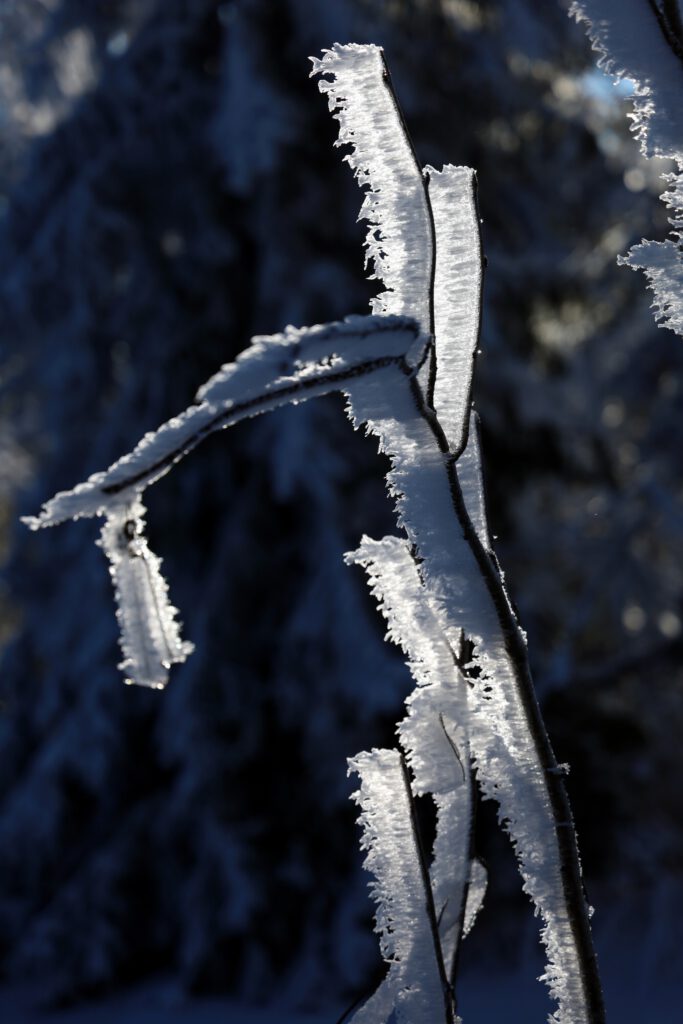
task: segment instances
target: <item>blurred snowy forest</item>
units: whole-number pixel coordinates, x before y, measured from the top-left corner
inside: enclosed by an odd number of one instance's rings
[[[251,335],[365,312],[374,284],[363,279],[359,192],[333,144],[336,129],[309,74],[308,56],[337,40],[382,44],[422,162],[468,164],[478,170],[487,270],[476,397],[483,424],[484,463],[497,550],[528,637],[532,663],[556,753],[572,767],[568,779],[600,950],[631,942],[643,974],[681,970],[683,799],[680,782],[683,721],[682,339],[654,327],[643,279],[614,262],[634,241],[667,234],[657,166],[642,159],[628,133],[626,100],[595,70],[587,42],[562,3],[511,0],[4,0],[0,4],[0,546],[4,568],[0,602],[0,964],[5,980],[37,978],[40,999],[78,1000],[165,971],[194,993],[236,991],[250,999],[291,988],[320,1001],[362,996],[378,968],[344,759],[361,749],[387,744],[410,680],[399,653],[388,646],[361,573],[341,564],[361,536],[394,532],[375,444],[351,431],[338,398],[318,400],[215,435],[149,493],[149,532],[196,652],[160,694],[122,685],[110,581],[91,521],[31,535],[17,517],[128,451],[140,436],[189,404],[198,385],[244,347]],[[471,956],[494,946],[502,959],[520,952],[528,911],[511,856],[485,805],[479,814],[479,847],[491,869],[491,889]]]

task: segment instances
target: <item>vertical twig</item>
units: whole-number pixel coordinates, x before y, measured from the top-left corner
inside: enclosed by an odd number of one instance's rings
[[[435,957],[444,995],[445,1020],[447,1024],[454,1024],[456,1018],[454,995],[445,966],[439,932],[439,924],[436,912],[430,875],[418,820],[417,813],[408,766],[403,752],[399,752],[400,762],[406,793],[410,809],[411,825],[422,877],[425,899],[425,904],[433,941]]]
[[[439,449],[443,454],[449,489],[457,526],[474,556],[496,615],[527,725],[552,812],[554,836],[560,861],[562,890],[567,917],[574,942],[588,1017],[591,1024],[605,1024],[604,1003],[582,880],[577,840],[567,793],[542,717],[530,673],[526,644],[504,588],[497,566],[480,539],[468,513],[456,471],[456,460],[449,452],[447,440],[435,414],[426,403],[417,379],[412,375],[409,384],[419,413],[429,426]]]

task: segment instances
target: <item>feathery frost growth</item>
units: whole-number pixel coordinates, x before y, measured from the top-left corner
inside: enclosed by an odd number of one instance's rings
[[[460,454],[466,443],[474,360],[479,339],[482,275],[483,266],[476,195],[476,176],[470,168],[449,165],[439,171],[427,166],[425,174],[438,244],[434,283],[434,330],[436,341],[437,374],[434,382],[433,405],[448,442],[451,452]]]
[[[127,682],[162,689],[168,680],[168,672],[172,664],[183,662],[194,648],[192,643],[182,641],[176,617],[177,611],[169,602],[167,584],[160,571],[161,561],[149,548],[144,533],[144,506],[138,501],[128,507],[118,507],[108,512],[99,543],[109,560],[117,605],[117,616],[121,633],[120,641],[124,659],[119,667],[127,674]]]
[[[484,896],[485,873],[479,864],[475,869],[472,858],[473,778],[470,765],[467,684],[454,653],[445,638],[442,625],[419,576],[418,567],[405,540],[389,536],[378,542],[364,537],[358,550],[347,556],[347,561],[362,565],[368,573],[370,587],[387,622],[388,636],[407,654],[411,672],[418,686],[407,701],[408,714],[398,727],[399,738],[413,775],[412,790],[416,796],[432,795],[437,809],[437,828],[430,874],[444,965],[449,977],[454,975],[460,939],[472,925]]]
[[[394,1012],[398,1022],[408,1024],[417,1021],[437,1020],[443,1016],[447,990],[443,983],[443,964],[429,909],[431,902],[426,895],[421,852],[417,843],[405,764],[396,750],[374,750],[369,753],[361,753],[349,761],[349,770],[358,773],[362,784],[354,796],[361,809],[360,820],[362,831],[361,848],[367,851],[365,867],[375,877],[370,889],[377,904],[376,925],[384,958],[391,965],[386,979],[353,1018],[356,1024],[376,1024],[380,1021],[388,1021]]]
[[[253,338],[251,347],[243,352],[234,363],[225,365],[197,392],[197,403],[153,432],[146,434],[131,453],[121,458],[106,471],[94,474],[86,482],[49,500],[37,517],[25,517],[24,522],[33,529],[55,525],[68,519],[107,514],[110,509],[128,506],[151,484],[157,481],[207,436],[249,417],[339,389],[344,380],[394,364],[418,362],[424,348],[414,324],[403,317],[349,317],[344,322],[297,329],[290,327],[283,334]]]
[[[683,105],[680,100],[683,87],[683,18],[677,0],[575,0],[570,12],[579,20],[585,22],[593,47],[599,54],[598,65],[617,80],[625,77],[632,80],[634,99],[633,130],[645,155],[667,158],[675,162],[678,172],[664,176],[670,184],[662,197],[671,212],[672,238],[662,242],[644,240],[619,261],[635,269],[642,269],[654,294],[653,308],[659,325],[683,334],[683,256],[681,247],[683,227]]]
[[[335,390],[346,394],[350,419],[376,436],[392,464],[387,480],[406,539],[365,540],[350,560],[364,565],[389,626],[389,636],[404,648],[417,684],[397,733],[403,750],[359,754],[350,765],[361,777],[359,800],[368,868],[372,872],[382,950],[390,968],[384,983],[355,1016],[362,1024],[385,1024],[391,1019],[417,1024],[457,1022],[455,991],[459,944],[473,923],[485,890],[485,876],[472,850],[473,778],[485,797],[496,800],[501,824],[509,831],[526,889],[541,917],[548,962],[545,977],[556,1003],[555,1024],[602,1024],[604,1015],[573,824],[562,777],[543,725],[529,673],[525,638],[512,610],[487,532],[476,425],[471,408],[472,367],[479,336],[482,272],[474,173],[468,168],[420,169],[378,46],[336,45],[313,64],[340,127],[339,143],[352,147],[346,158],[366,192],[360,215],[368,219],[367,255],[386,290],[373,302],[374,315],[257,339],[234,363],[226,365],[199,390],[195,404],[151,434],[108,470],[50,500],[29,524],[33,529],[84,516],[106,516],[103,539],[117,590],[126,671],[130,680],[150,686],[164,685],[169,665],[187,656],[155,559],[142,537],[140,495],[209,434],[251,416]],[[423,849],[412,797],[432,796],[437,809],[437,832],[430,863]]]
[[[318,87],[327,97],[330,110],[339,124],[338,146],[350,145],[350,149],[343,159],[351,166],[360,187],[366,190],[359,217],[368,221],[366,243],[366,265],[373,264],[375,277],[381,280],[386,290],[372,301],[373,313],[411,315],[425,331],[430,329],[430,280],[432,272],[430,212],[418,164],[402,122],[401,114],[389,82],[389,75],[381,48],[373,46],[335,44],[321,59],[312,58],[313,68],[311,75],[322,75]]]

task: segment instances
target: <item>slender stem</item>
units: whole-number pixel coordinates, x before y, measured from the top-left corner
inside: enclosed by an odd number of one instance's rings
[[[295,397],[320,386],[341,383],[392,365],[404,365],[404,358],[400,356],[386,356],[364,361],[346,369],[318,374],[278,387],[274,387],[242,402],[236,402],[218,413],[181,444],[144,468],[110,484],[101,486],[102,493],[110,495],[119,493],[152,477],[156,477],[169,469],[212,433],[248,416],[257,414],[261,408],[276,399]]]
[[[449,452],[447,439],[436,416],[426,403],[417,380],[412,376],[410,386],[418,411],[428,424],[439,449],[445,457],[445,467],[454,511],[463,536],[474,556],[495,611],[505,648],[514,676],[518,693],[529,732],[541,770],[553,817],[554,832],[560,861],[561,882],[567,916],[574,941],[586,1006],[591,1024],[604,1024],[605,1016],[602,992],[584,892],[575,830],[565,786],[542,717],[530,674],[526,644],[510,604],[495,562],[482,543],[468,514],[456,470],[456,461]]]
[[[457,1013],[457,994],[456,985],[460,956],[460,951],[463,938],[466,907],[470,881],[471,865],[473,857],[474,834],[473,817],[474,808],[475,786],[468,753],[465,758],[469,767],[467,771],[462,757],[454,740],[449,733],[446,727],[443,714],[439,713],[439,721],[445,737],[460,767],[464,784],[469,790],[469,811],[467,823],[468,835],[467,872],[462,889],[456,927],[456,934],[448,977],[453,997],[454,1007]]]
[[[445,967],[439,932],[439,926],[436,911],[430,875],[418,820],[408,765],[403,753],[399,752],[400,762],[405,789],[410,809],[411,825],[422,876],[426,909],[432,935],[436,963],[444,994],[445,1016],[446,1024],[455,1024],[455,1011],[454,996]]]

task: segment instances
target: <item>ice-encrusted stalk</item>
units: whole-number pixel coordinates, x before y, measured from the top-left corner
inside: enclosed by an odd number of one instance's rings
[[[287,403],[295,403],[338,389],[353,378],[399,366],[409,374],[416,373],[430,341],[420,335],[415,322],[405,317],[352,317],[343,322],[302,329],[288,328],[283,334],[258,338],[233,364],[227,364],[198,391],[196,404],[143,438],[132,452],[72,490],[58,494],[45,504],[37,517],[24,519],[33,529],[54,525],[70,518],[99,515],[107,517],[99,542],[109,559],[115,591],[123,661],[120,666],[129,682],[160,689],[166,684],[170,665],[184,661],[193,646],[181,640],[175,609],[169,602],[167,585],[160,571],[161,560],[149,550],[144,534],[142,496],[144,489],[162,477],[169,469],[212,432]]]
[[[358,550],[346,556],[346,561],[362,565],[368,574],[370,588],[388,624],[388,636],[404,650],[417,687],[406,701],[408,714],[398,727],[399,738],[413,773],[413,790],[416,796],[432,795],[437,809],[437,828],[430,874],[443,957],[450,983],[454,986],[460,941],[467,917],[471,924],[484,892],[475,886],[468,902],[473,855],[472,850],[473,779],[471,774],[468,728],[467,684],[460,670],[455,653],[446,641],[438,616],[432,607],[407,542],[399,537],[386,537],[379,542],[364,537]]]
[[[473,641],[479,674],[470,690],[470,742],[483,794],[498,801],[500,818],[510,833],[526,888],[545,924],[542,935],[550,962],[544,979],[558,1003],[557,1024],[600,1024],[605,1018],[572,819],[561,773],[548,740],[529,673],[525,640],[511,607],[496,563],[478,534],[464,501],[454,459],[437,419],[424,402],[417,382],[396,371],[383,378],[381,391],[370,380],[357,382],[348,390],[350,413],[356,423],[365,422],[393,463],[387,482],[397,501],[398,517],[421,560],[420,572],[431,599],[436,603],[448,642],[455,651],[463,633]]]
[[[393,87],[382,48],[378,46],[337,43],[320,58],[312,58],[312,75],[320,75],[318,87],[327,98],[330,110],[339,124],[339,135],[334,145],[350,147],[344,159],[352,168],[359,185],[365,192],[358,219],[369,223],[365,241],[366,265],[372,265],[371,277],[381,281],[385,289],[372,300],[371,307],[374,313],[414,316],[425,335],[434,333],[434,306],[435,238],[433,217],[426,184]],[[431,388],[434,376],[433,357],[420,374],[425,386]]]
[[[132,505],[147,487],[158,480],[211,433],[286,404],[295,404],[316,396],[339,390],[351,379],[395,365],[419,366],[429,341],[421,336],[414,321],[407,317],[349,317],[342,322],[297,329],[289,326],[282,334],[255,338],[233,363],[226,364],[198,390],[195,404],[140,440],[136,447],[106,470],[93,475],[86,481],[46,502],[38,516],[23,519],[33,530],[72,519],[100,515]]]
[[[368,851],[364,865],[374,878],[370,889],[377,906],[375,919],[383,957],[390,966],[387,975],[376,991],[352,1017],[354,1024],[377,1024],[394,1016],[398,1024],[434,1024],[439,1021],[456,1024],[436,927],[434,904],[417,832],[406,766],[398,750],[375,750],[357,755],[349,761],[349,771],[359,774],[362,786],[353,796],[361,810],[359,821],[362,828],[361,849]]]
[[[505,593],[502,577],[486,537],[480,484],[477,501],[465,501],[456,463],[467,437],[472,358],[476,350],[481,302],[481,259],[473,175],[465,169],[446,169],[442,177],[430,170],[422,181],[433,231],[431,245],[424,231],[415,233],[413,264],[403,266],[400,290],[410,300],[409,310],[432,309],[436,357],[429,380],[414,378],[406,388],[392,374],[392,393],[362,386],[347,389],[354,418],[366,421],[395,465],[390,478],[403,524],[422,559],[426,586],[442,605],[450,644],[455,647],[463,631],[475,644],[482,677],[476,684],[480,710],[474,743],[480,781],[487,796],[496,796],[514,842],[527,889],[546,922],[544,936],[551,966],[548,975],[552,994],[559,1000],[558,1020],[597,1024],[604,1016],[573,828],[564,786],[541,719],[529,673],[525,642]],[[371,173],[370,186],[376,205],[394,197],[396,179],[411,180],[407,203],[414,214],[421,194],[415,170],[419,166],[407,137],[402,146],[384,144],[388,117],[374,131],[371,108],[386,103],[374,48],[336,47],[313,66],[332,75],[322,86],[341,125],[340,143],[351,143],[349,159],[364,184]],[[386,232],[383,243],[387,259],[401,253],[402,236]],[[463,476],[478,482],[478,456],[474,450],[462,468]],[[533,805],[534,819],[522,823],[517,817],[517,802]],[[429,487],[432,472],[439,477],[441,509]],[[466,609],[465,593],[480,591],[476,608]],[[393,121],[392,130],[407,134],[401,119]],[[454,194],[439,186],[446,181],[457,187]],[[546,878],[537,877],[536,862],[544,869]],[[452,556],[459,550],[460,574]],[[438,419],[432,399],[439,399]],[[457,260],[460,274],[452,273]],[[505,761],[511,770],[499,770]]]
[[[512,837],[527,891],[542,917],[549,964],[546,979],[559,1006],[554,1018],[559,1024],[601,1024],[604,1017],[574,831],[563,781],[543,725],[529,673],[525,640],[511,607],[487,536],[476,446],[464,447],[469,419],[471,361],[476,345],[481,295],[480,247],[468,256],[467,245],[478,231],[471,172],[430,172],[432,187],[422,174],[390,85],[381,52],[375,47],[333,47],[315,66],[341,127],[340,142],[352,144],[348,159],[367,192],[363,212],[370,220],[368,251],[386,288],[374,307],[379,314],[409,314],[415,321],[366,318],[260,340],[198,393],[198,404],[142,441],[133,453],[73,491],[56,496],[30,525],[37,527],[84,515],[104,514],[118,528],[141,493],[209,433],[251,415],[333,390],[346,391],[355,423],[366,422],[392,460],[388,483],[397,500],[399,519],[420,562],[420,580],[449,650],[458,652],[464,636],[473,649],[478,674],[469,673],[468,722],[470,747],[484,795],[497,799],[500,817]],[[415,943],[417,978],[428,949],[423,917],[406,917],[402,941]],[[444,969],[439,966],[440,939],[434,940],[433,913],[425,913],[443,996]],[[399,823],[387,822],[388,831],[410,828],[417,843],[410,798]],[[421,708],[416,696],[413,708],[420,733],[435,708]],[[411,895],[416,898],[415,863],[406,851],[391,854],[411,864]],[[458,183],[460,200],[450,202],[439,181]],[[459,737],[447,728],[443,714],[443,739],[455,754]],[[419,1013],[404,1013],[398,1001],[396,1015],[417,1024]],[[395,775],[395,757],[401,756],[389,751],[385,770]],[[414,997],[409,975],[398,996]],[[439,385],[439,351],[443,356],[444,388]],[[423,1009],[433,1017],[434,997],[428,996]],[[438,337],[432,346],[426,338],[438,322]],[[425,990],[436,991],[432,966]],[[410,753],[416,755],[415,738],[406,740]],[[433,900],[431,885],[426,885],[425,900]],[[416,858],[424,884],[424,861]],[[449,284],[456,261],[460,271]]]
[[[471,168],[447,165],[440,171],[425,167],[425,178],[435,226],[437,243],[434,279],[434,325],[436,370],[432,396],[427,396],[428,403],[433,406],[453,454],[459,457],[467,444],[474,365],[479,340],[483,271],[479,216],[476,198],[476,174]]]

